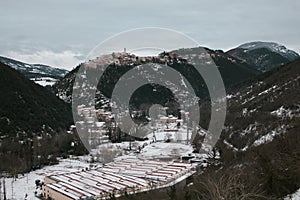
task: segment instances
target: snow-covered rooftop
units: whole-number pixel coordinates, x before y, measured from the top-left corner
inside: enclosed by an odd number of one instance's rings
[[[61,194],[65,195],[74,199],[78,199],[86,197],[96,196],[99,198],[106,198],[114,192],[116,196],[124,193],[124,191],[131,192],[140,192],[152,189],[154,183],[158,187],[167,187],[178,182],[177,179],[183,180],[181,176],[187,177],[195,173],[195,169],[193,165],[188,163],[170,161],[170,162],[137,159],[133,158],[134,159],[127,159],[109,163],[100,168],[89,170],[82,170],[82,171],[50,175],[45,178],[52,181],[45,185],[45,189],[49,188]]]

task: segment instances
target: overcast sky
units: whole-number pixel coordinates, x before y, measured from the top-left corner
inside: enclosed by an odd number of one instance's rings
[[[83,60],[89,51],[102,41],[111,36],[125,30],[143,27],[160,27],[173,29],[184,33],[193,38],[202,45],[210,48],[227,50],[249,41],[273,41],[282,44],[295,51],[300,52],[300,0],[294,0],[232,0],[228,1],[222,0],[203,1],[199,0],[153,0],[149,1],[133,0],[30,0],[23,1],[17,0],[0,0],[1,4],[0,11],[0,55],[14,58],[30,63],[41,63],[69,69],[73,68]]]

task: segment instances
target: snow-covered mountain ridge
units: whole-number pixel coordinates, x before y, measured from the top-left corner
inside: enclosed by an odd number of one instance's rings
[[[240,48],[251,51],[252,50],[262,48],[266,48],[270,50],[283,56],[289,60],[292,61],[298,58],[299,58],[299,54],[287,48],[283,45],[273,42],[263,42],[257,41],[259,42],[251,42],[240,45],[238,48]]]
[[[241,45],[236,48],[230,50],[226,52],[233,57],[240,60],[245,63],[246,63],[254,69],[264,72],[272,70],[274,68],[284,65],[293,61],[299,58],[299,54],[287,48],[283,45],[272,42],[250,42]]]
[[[12,59],[0,56],[0,62],[9,66],[15,69],[21,73],[28,78],[34,81],[34,82],[43,86],[49,85],[53,85],[57,80],[63,77],[67,74],[68,71],[64,69],[57,68],[46,65],[38,64],[29,64],[25,63]]]

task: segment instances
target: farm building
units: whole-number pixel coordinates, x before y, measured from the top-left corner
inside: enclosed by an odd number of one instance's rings
[[[99,199],[107,199],[113,196],[118,197],[126,194],[130,194],[168,187],[184,181],[195,173],[195,167],[189,163],[177,162],[172,161],[168,162],[134,159],[128,159],[110,163],[109,163],[100,168],[76,172],[50,175],[45,177],[43,189],[43,197],[58,200],[71,200],[92,198]]]

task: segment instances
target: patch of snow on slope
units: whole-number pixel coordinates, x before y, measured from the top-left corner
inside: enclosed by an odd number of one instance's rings
[[[57,80],[58,79],[56,79],[49,77],[44,77],[40,78],[33,78],[29,80],[31,80],[35,82],[35,83],[45,87],[46,86],[51,86],[55,84]]]
[[[142,150],[139,156],[140,156],[143,158],[148,158],[167,157],[178,157],[181,155],[186,155],[193,152],[193,148],[191,145],[187,145],[178,143],[173,143],[155,142],[157,143],[153,143],[147,146],[143,149]]]
[[[255,124],[251,124],[239,134],[242,136],[244,136],[253,132],[255,132],[256,135],[257,133],[257,128],[258,124],[256,121]]]
[[[295,109],[287,109],[282,106],[278,109],[271,112],[271,116],[272,115],[282,118],[287,118],[287,117],[291,119],[294,117],[296,117],[300,115],[300,106],[298,105],[296,106],[299,108]]]
[[[263,136],[262,136],[258,139],[255,141],[254,140],[253,146],[259,146],[259,145],[271,142],[274,138],[275,136],[285,133],[286,129],[286,127],[284,126],[283,126],[276,128],[277,129],[270,131],[272,132],[267,134]]]
[[[238,151],[238,149],[232,145],[232,144],[225,140],[223,140],[223,143],[228,146],[228,147],[233,149],[234,151]]]
[[[256,98],[254,97],[256,96],[252,96],[252,97],[244,100],[244,102],[242,102],[242,105],[246,104],[246,103],[251,101]]]
[[[295,193],[288,195],[283,199],[285,200],[300,200],[300,187]]]
[[[275,85],[274,86],[270,88],[265,90],[265,91],[259,93],[258,96],[260,96],[264,94],[268,94],[271,90],[277,89],[276,88],[279,86]]]
[[[231,98],[235,97],[235,96],[231,94],[227,94],[226,98],[228,99],[232,99]]]
[[[276,110],[271,112],[271,115],[274,115],[280,117],[286,117],[286,116],[290,118],[292,118],[292,110],[288,109],[285,109],[282,105],[280,108]]]

